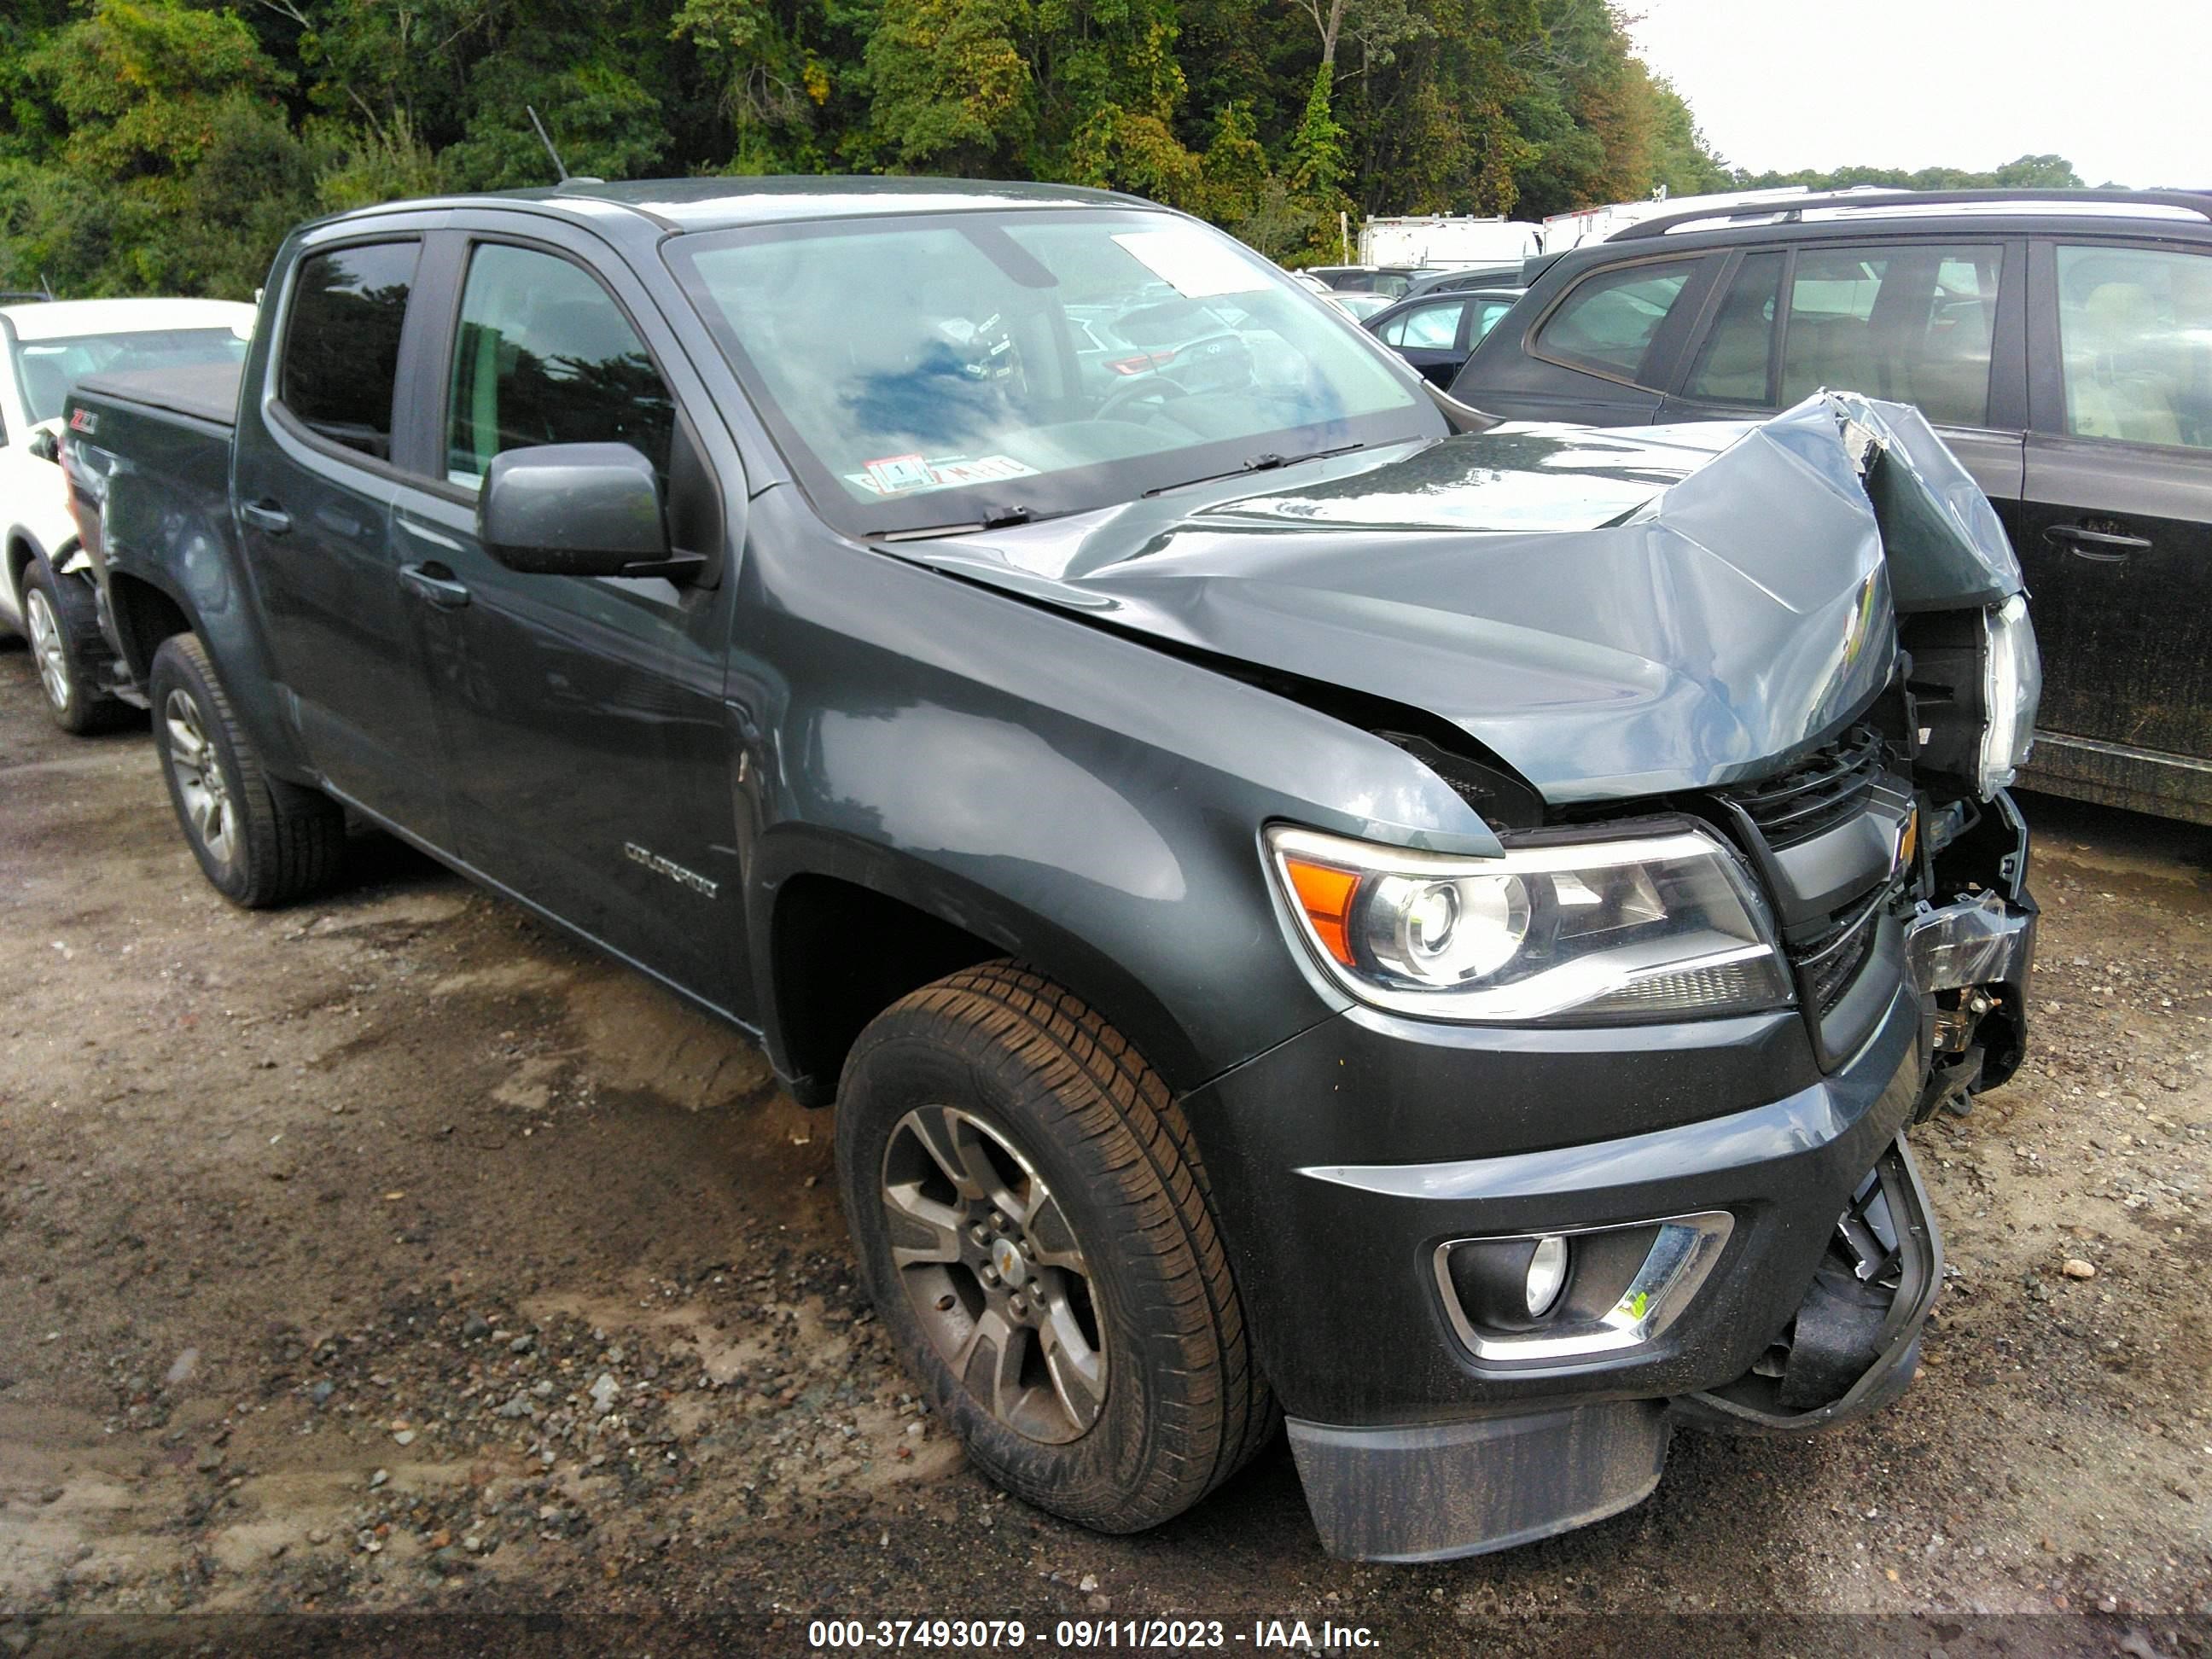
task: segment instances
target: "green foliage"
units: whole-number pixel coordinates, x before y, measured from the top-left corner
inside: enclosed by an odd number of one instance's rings
[[[2000,188],[2073,189],[2084,187],[2084,182],[2064,158],[2054,155],[2025,155],[1985,173],[1938,167],[1917,170],[1849,167],[1826,173],[1811,170],[1753,174],[1738,168],[1721,188],[1771,188],[1795,185],[1819,190],[1870,186],[1916,190],[1954,190]]]
[[[547,185],[553,172],[525,112],[537,107],[572,173],[611,178],[690,173],[888,172],[1052,179],[1127,191],[1201,215],[1288,264],[1338,258],[1338,214],[1510,212],[1530,218],[1600,201],[1766,183],[2078,185],[2063,157],[2027,155],[1984,175],[1943,169],[1745,177],[1716,157],[1680,96],[1636,58],[1613,0],[10,0],[0,19],[0,287],[33,287],[44,273],[64,293],[252,293],[287,228],[318,213],[446,191]]]

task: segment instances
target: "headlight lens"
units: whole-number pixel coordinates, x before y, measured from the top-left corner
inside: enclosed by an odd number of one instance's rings
[[[1661,1019],[1741,1012],[1788,1004],[1792,992],[1765,909],[1738,859],[1717,837],[1692,827],[1632,839],[1510,846],[1501,859],[1469,859],[1430,854],[1279,825],[1267,832],[1272,866],[1306,942],[1336,981],[1365,1003],[1426,1017],[1481,1023]]]
[[[1979,792],[1984,799],[2012,784],[2031,750],[2041,683],[2039,652],[2023,594],[2014,594],[2003,605],[1984,612],[1984,704],[1987,714],[1978,763]]]

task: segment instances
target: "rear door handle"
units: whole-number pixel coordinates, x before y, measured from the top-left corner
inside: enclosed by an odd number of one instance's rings
[[[2045,532],[2046,540],[2066,548],[2081,558],[2100,562],[2122,562],[2135,552],[2150,550],[2154,544],[2149,538],[2130,534],[2097,530],[2077,525],[2050,526]]]
[[[273,500],[241,503],[238,509],[239,517],[246,524],[271,535],[282,535],[288,532],[292,524],[291,516]]]
[[[403,565],[398,573],[403,583],[439,610],[456,610],[468,605],[471,598],[469,587],[454,578],[451,570],[441,562]]]

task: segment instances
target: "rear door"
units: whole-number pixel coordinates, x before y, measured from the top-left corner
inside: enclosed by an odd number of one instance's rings
[[[410,478],[393,511],[411,615],[428,661],[453,760],[457,847],[470,866],[623,955],[725,1010],[739,1006],[744,935],[723,688],[737,573],[726,544],[720,477],[742,478],[735,453],[672,336],[637,280],[586,233],[534,219],[519,234],[502,216],[482,215],[477,230],[441,236],[434,253],[444,308],[438,362],[422,410],[443,476]],[[535,443],[627,442],[654,461],[676,544],[709,555],[711,571],[700,581],[518,574],[494,560],[478,540],[475,505],[491,458]]]
[[[295,263],[276,314],[274,350],[258,398],[245,400],[235,450],[233,485],[240,544],[268,623],[270,647],[310,759],[336,792],[434,847],[447,845],[441,746],[390,545],[392,506],[403,475],[395,462],[395,410],[407,407],[411,374],[422,355],[422,313],[412,306],[424,240],[388,232],[308,247]]]
[[[1656,415],[1686,339],[1724,255],[1678,252],[1607,264],[1563,279],[1561,291],[1516,307],[1474,349],[1451,389],[1455,398],[1507,418],[1621,425],[1650,423]]]
[[[1378,337],[1435,385],[1449,387],[1468,356],[1468,320],[1471,303],[1462,297],[1413,302],[1374,330]]]
[[[2049,777],[2091,786],[2090,793],[2153,810],[2212,810],[2212,249],[2199,244],[2081,238],[2038,242],[2033,261],[2031,412],[2019,551],[2027,570],[2046,676],[2034,768]]]

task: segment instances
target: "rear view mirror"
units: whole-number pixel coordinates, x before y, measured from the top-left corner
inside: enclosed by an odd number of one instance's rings
[[[698,555],[671,552],[659,481],[652,463],[636,449],[618,443],[576,443],[538,446],[506,451],[491,460],[477,503],[478,535],[487,550],[505,567],[520,573],[579,576],[662,576],[678,580],[696,573],[706,562]]]

